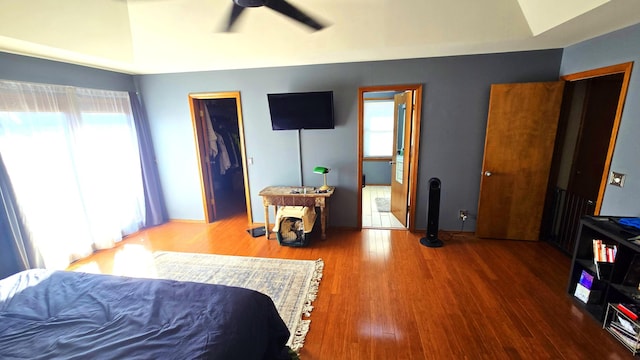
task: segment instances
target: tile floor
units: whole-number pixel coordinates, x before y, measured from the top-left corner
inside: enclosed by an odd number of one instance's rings
[[[375,186],[367,185],[362,190],[362,226],[365,228],[404,228],[404,227],[391,212],[378,212],[375,202],[375,198],[380,197],[385,197],[390,198],[391,189],[390,186]]]

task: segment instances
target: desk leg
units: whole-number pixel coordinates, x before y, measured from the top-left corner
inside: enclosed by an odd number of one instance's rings
[[[264,205],[265,226],[265,232],[266,238],[268,241],[270,233],[269,232],[269,210],[268,212],[269,205]]]
[[[327,212],[326,205],[324,206],[320,206],[321,226],[321,239],[324,240],[326,239],[326,218]]]

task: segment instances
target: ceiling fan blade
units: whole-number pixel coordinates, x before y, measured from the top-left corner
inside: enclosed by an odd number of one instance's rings
[[[234,2],[233,6],[231,10],[226,28],[224,30],[225,32],[229,32],[231,31],[234,24],[245,8],[245,7],[240,6]]]
[[[320,30],[326,27],[304,13],[295,7],[284,0],[270,0],[266,2],[265,6],[284,15],[289,17],[302,23],[316,30]]]

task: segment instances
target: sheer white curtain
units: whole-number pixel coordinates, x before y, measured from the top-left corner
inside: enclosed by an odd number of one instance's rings
[[[41,253],[47,268],[62,269],[74,260],[86,256],[96,249],[111,247],[125,235],[138,230],[143,224],[145,206],[138,146],[129,97],[126,92],[120,92],[5,81],[0,81],[0,150],[31,238]]]

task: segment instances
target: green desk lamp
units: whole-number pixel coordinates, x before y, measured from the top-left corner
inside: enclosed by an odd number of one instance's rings
[[[313,172],[319,174],[323,174],[324,178],[324,184],[318,188],[321,191],[326,191],[330,189],[330,188],[327,184],[327,173],[329,173],[330,169],[325,167],[318,166],[314,168]]]

